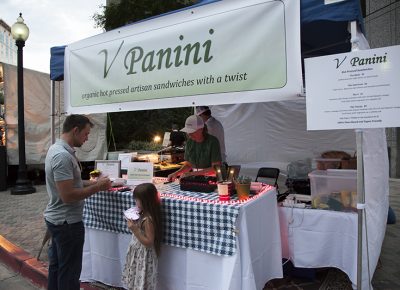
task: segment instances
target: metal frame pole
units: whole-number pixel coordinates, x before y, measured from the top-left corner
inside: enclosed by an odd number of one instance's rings
[[[54,144],[55,142],[55,104],[55,81],[53,80],[51,80],[51,114],[50,112],[51,120],[51,144]]]
[[[363,145],[362,147],[363,139],[363,132],[361,129],[357,129],[356,132],[357,154],[357,198],[358,228],[357,258],[357,289],[362,290],[362,277],[363,255],[363,221],[365,206],[365,199],[364,176],[363,153]]]

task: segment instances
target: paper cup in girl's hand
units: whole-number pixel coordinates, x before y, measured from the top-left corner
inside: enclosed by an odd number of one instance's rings
[[[139,209],[137,207],[133,207],[131,208],[130,208],[124,211],[124,215],[127,219],[132,220],[138,220],[140,217],[139,213]]]

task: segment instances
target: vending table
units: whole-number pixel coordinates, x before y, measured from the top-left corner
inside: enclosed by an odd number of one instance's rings
[[[192,289],[230,289],[234,290],[261,289],[268,280],[282,277],[282,262],[279,222],[275,188],[266,185],[263,191],[244,202],[233,199],[229,202],[219,202],[217,193],[205,193],[181,191],[177,183],[161,184],[157,186],[162,199],[164,226],[164,242],[159,260],[159,289],[167,290]],[[126,251],[131,237],[123,217],[123,211],[134,205],[131,192],[107,191],[98,193],[87,199],[84,210],[85,240],[81,281],[99,281],[108,285],[122,287],[121,274],[125,260]]]
[[[346,273],[353,284],[353,288],[356,288],[357,280],[357,263],[358,217],[357,213],[351,212],[341,212],[326,210],[293,208],[289,207],[279,207],[279,211],[283,257],[291,260],[296,267],[307,268],[334,267],[339,269]],[[368,279],[363,279],[362,289],[366,289],[369,287]],[[368,278],[368,269],[365,262],[363,265],[363,272],[366,278]],[[375,270],[374,265],[370,265],[371,279]],[[374,248],[369,248],[370,253],[380,251],[380,249]],[[364,252],[364,259],[366,259],[365,255],[366,249]]]

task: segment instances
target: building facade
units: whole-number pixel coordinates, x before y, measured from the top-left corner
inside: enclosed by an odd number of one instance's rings
[[[362,5],[364,9],[364,12],[366,36],[369,42],[371,48],[375,48],[400,45],[400,0],[362,0]],[[386,131],[388,146],[390,169],[390,177],[396,178],[400,178],[400,128],[387,128]]]
[[[0,20],[0,62],[6,63],[8,64],[17,65],[17,48],[11,34],[11,27],[1,19]]]
[[[17,64],[17,48],[11,34],[11,27],[5,22],[0,18],[0,146],[5,145],[5,126],[4,117],[4,102],[3,79],[3,75],[2,70],[1,63],[5,63],[15,65]]]

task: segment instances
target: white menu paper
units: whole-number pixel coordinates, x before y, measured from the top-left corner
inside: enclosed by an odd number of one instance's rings
[[[153,178],[153,173],[154,169],[153,167],[153,163],[149,162],[130,162],[128,166],[128,177],[127,184],[130,185],[137,185],[143,183],[151,183]]]
[[[305,62],[306,84],[307,126],[307,130],[344,129],[369,128],[400,127],[400,100],[399,96],[400,86],[400,46],[393,46],[383,48],[357,51],[353,52],[306,59]]]

